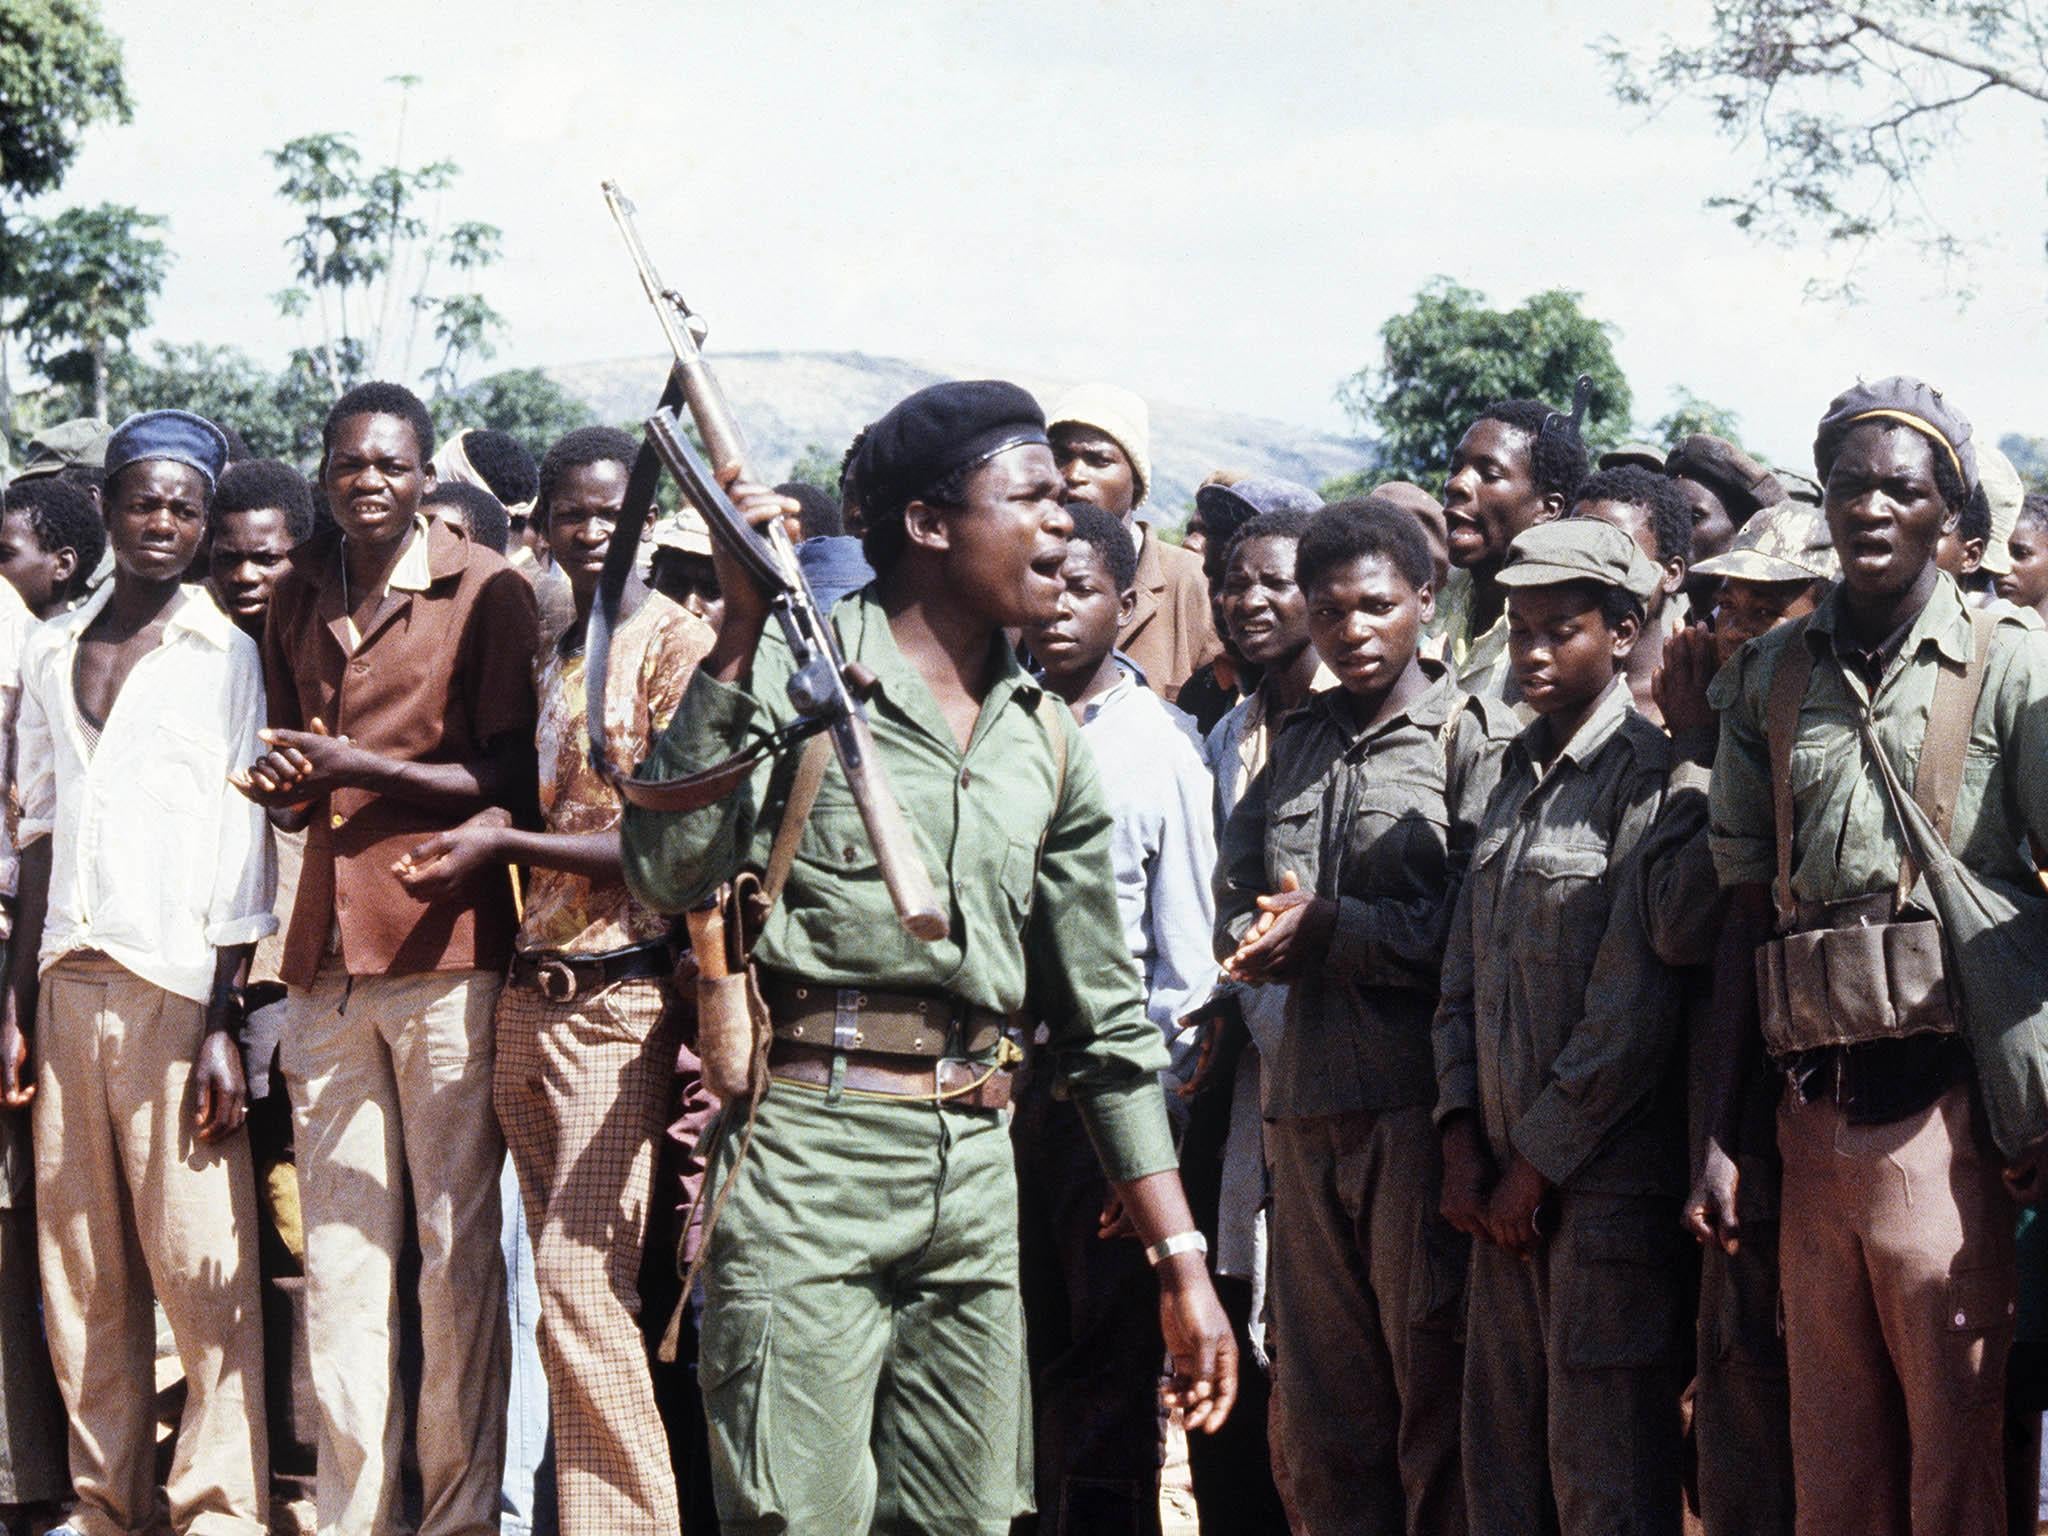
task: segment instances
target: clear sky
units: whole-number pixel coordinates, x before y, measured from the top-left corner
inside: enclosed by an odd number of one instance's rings
[[[1978,119],[1945,172],[1943,214],[1980,247],[1976,302],[1962,308],[1909,250],[1866,257],[1862,306],[1806,301],[1807,280],[1838,270],[1820,249],[1755,244],[1701,203],[1742,183],[1736,153],[1689,108],[1647,123],[1612,103],[1592,42],[1700,27],[1707,0],[1260,4],[1236,0],[865,0],[680,0],[552,5],[480,0],[215,0],[206,6],[102,0],[126,45],[135,122],[96,130],[57,203],[120,200],[168,215],[177,260],[158,310],[157,336],[237,344],[274,363],[296,337],[266,297],[289,277],[283,243],[292,226],[264,152],[298,133],[350,129],[367,153],[388,156],[399,97],[388,76],[417,73],[406,159],[449,157],[464,169],[444,213],[503,226],[505,259],[483,286],[511,323],[494,367],[656,353],[660,340],[601,205],[598,180],[617,175],[636,199],[665,273],[712,320],[714,348],[859,349],[960,368],[1116,379],[1159,398],[1341,429],[1334,386],[1377,354],[1377,328],[1433,274],[1446,273],[1506,304],[1551,285],[1575,288],[1610,322],[1644,422],[1663,412],[1677,383],[1740,412],[1745,438],[1798,466],[1825,401],[1859,373],[1918,372],[1945,388],[1985,433],[2048,433],[2042,125],[2022,114]]]

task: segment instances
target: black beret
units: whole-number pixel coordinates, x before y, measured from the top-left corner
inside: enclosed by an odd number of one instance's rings
[[[924,388],[904,399],[868,428],[855,468],[864,507],[890,510],[904,505],[951,474],[1020,444],[1048,444],[1044,413],[1034,398],[1020,387],[1000,380],[946,382]]]
[[[1672,449],[1660,467],[1667,476],[1692,480],[1714,492],[1739,523],[1759,511],[1787,499],[1785,489],[1773,473],[1729,441],[1709,434],[1691,434]]]
[[[1953,466],[1967,493],[1974,494],[1980,485],[1970,422],[1936,389],[1910,376],[1894,376],[1871,382],[1860,381],[1834,399],[1818,427],[1814,447],[1815,464],[1821,482],[1826,481],[1845,437],[1852,427],[1871,418],[1907,427],[1932,441]]]

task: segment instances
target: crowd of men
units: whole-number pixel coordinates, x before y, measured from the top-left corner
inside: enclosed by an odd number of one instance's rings
[[[1437,495],[1405,481],[1331,504],[1291,481],[1216,471],[1178,544],[1143,515],[1152,478],[1145,402],[1102,383],[1053,404],[994,380],[928,387],[868,425],[846,452],[839,497],[725,476],[741,514],[784,531],[846,658],[945,930],[913,935],[891,900],[904,850],[877,847],[829,738],[801,732],[804,680],[766,594],[690,508],[658,519],[622,599],[597,700],[583,642],[641,445],[609,427],[570,431],[538,458],[489,427],[445,440],[405,387],[360,384],[328,412],[315,476],[245,453],[231,424],[169,409],[44,433],[0,500],[6,987],[0,994],[0,1524],[13,1536],[769,1532],[1158,1533],[1165,1426],[1178,1417],[1204,1536],[1678,1532],[1688,1506],[1710,1535],[2033,1531],[2048,1377],[2048,1273],[2030,1203],[2048,1192],[2048,775],[2048,510],[1948,399],[1904,377],[1852,385],[1819,416],[1811,480],[1706,435],[1589,458],[1575,419],[1538,400],[1490,403],[1463,430]]]

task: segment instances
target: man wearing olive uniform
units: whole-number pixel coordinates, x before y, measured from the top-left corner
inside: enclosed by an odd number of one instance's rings
[[[1162,1279],[1162,1324],[1191,1424],[1219,1422],[1235,1389],[1235,1355],[1180,1189],[1157,1073],[1167,1062],[1118,921],[1109,853],[1110,818],[1094,765],[1065,708],[1045,709],[1001,631],[1051,614],[1069,525],[1040,410],[1014,385],[985,382],[931,386],[871,426],[857,464],[875,583],[833,610],[842,650],[879,679],[867,705],[878,751],[948,915],[950,934],[927,944],[901,930],[842,771],[828,767],[785,889],[754,950],[777,1033],[747,1159],[736,1167],[737,1134],[724,1136],[711,1177],[731,1191],[709,1247],[700,1360],[721,1522],[728,1533],[1001,1532],[1029,1505],[1030,1475],[1013,1163],[999,1107],[1009,1087],[996,1042],[1027,999],[1052,1028],[1048,1064],[1076,1105]],[[761,633],[768,607],[721,555],[725,623],[644,773],[701,771],[790,720],[788,648]],[[638,898],[663,911],[682,911],[744,867],[764,867],[788,795],[789,769],[763,764],[730,798],[686,815],[626,810],[626,878]],[[810,1043],[849,1025],[872,1042],[917,1016],[949,1028],[948,1058]],[[735,486],[735,501],[759,518],[782,504],[757,486]],[[981,1086],[940,1100],[937,1083]]]

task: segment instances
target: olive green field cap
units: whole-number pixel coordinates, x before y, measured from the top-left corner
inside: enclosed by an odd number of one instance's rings
[[[1578,516],[1539,524],[1516,536],[1510,546],[1506,563],[1495,580],[1509,588],[1549,586],[1584,581],[1622,589],[1645,603],[1658,587],[1663,574],[1630,536],[1608,522]]]
[[[685,504],[660,519],[651,530],[648,542],[653,550],[671,550],[684,554],[711,558],[713,551],[709,529],[702,516],[692,507]]]
[[[69,420],[43,430],[31,438],[24,452],[23,461],[14,478],[18,480],[53,475],[77,464],[97,468],[103,467],[106,446],[112,434],[111,426],[104,421],[89,417]]]
[[[1660,473],[1664,472],[1665,450],[1651,444],[1629,441],[1599,455],[1595,467],[1600,470],[1632,465]]]
[[[1757,513],[1737,533],[1726,552],[1695,564],[1691,569],[1697,574],[1762,582],[1837,580],[1841,570],[1822,509],[1799,501],[1786,501]]]

